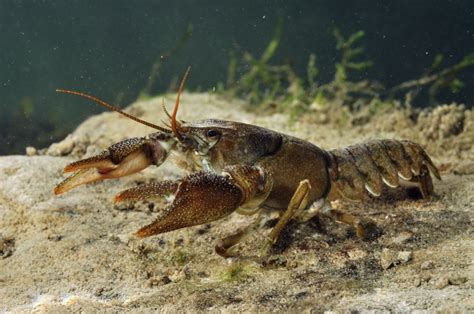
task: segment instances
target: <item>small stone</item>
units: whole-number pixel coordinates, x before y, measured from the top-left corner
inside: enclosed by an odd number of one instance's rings
[[[395,266],[399,264],[406,263],[412,259],[413,255],[414,254],[410,251],[397,251],[386,248],[383,248],[381,256],[381,260],[380,260],[382,268],[386,270],[392,266]]]
[[[122,202],[118,204],[116,204],[114,205],[114,209],[120,211],[130,211],[135,209],[135,204],[134,204],[130,202]]]
[[[164,283],[162,280],[162,278],[152,277],[154,278],[150,278],[147,283],[147,286],[150,288],[158,286],[161,284],[165,284]]]
[[[460,285],[466,283],[468,279],[465,277],[459,276],[455,276],[457,277],[449,277],[449,284],[454,285]]]
[[[413,284],[415,287],[419,287],[421,284],[421,279],[417,277],[416,277],[413,282]]]
[[[10,257],[13,253],[15,249],[15,242],[13,238],[6,237],[2,237],[0,233],[0,256],[1,258],[5,258]]]
[[[172,281],[170,282],[177,282],[182,281],[186,279],[186,275],[183,271],[177,270],[174,273],[167,277]]]
[[[441,277],[437,279],[434,283],[434,287],[438,289],[442,289],[449,285],[449,277],[446,275],[442,275]]]
[[[264,263],[264,266],[277,267],[285,267],[287,264],[287,258],[282,255],[272,255],[271,257],[267,259]]]
[[[348,255],[350,260],[356,260],[361,259],[367,256],[367,252],[359,249],[354,249],[347,252]]]
[[[104,293],[105,289],[104,287],[99,287],[101,288],[97,288],[94,292],[94,295],[97,297],[103,296],[101,295]]]
[[[37,152],[36,148],[32,147],[33,146],[30,146],[26,147],[26,155],[29,156],[33,156],[37,154]]]
[[[433,268],[434,267],[434,263],[430,260],[423,262],[420,266],[421,269],[424,270],[428,270]]]
[[[166,285],[167,284],[171,283],[172,281],[168,276],[164,276],[161,278],[161,282]]]
[[[453,169],[453,173],[459,175],[466,175],[473,174],[474,172],[474,162],[466,161],[462,161]]]
[[[149,211],[152,212],[153,212],[155,205],[154,203],[149,203],[147,206]]]
[[[185,279],[190,280],[193,274],[193,272],[190,266],[189,265],[185,265],[182,271],[184,272],[185,278]]]
[[[305,299],[309,294],[309,292],[304,290],[302,290],[300,291],[296,293],[295,293],[294,297],[297,299]]]
[[[67,155],[73,150],[74,146],[74,141],[71,135],[67,136],[63,141],[56,143],[52,144],[48,149],[48,155],[55,156],[62,156]]]
[[[51,234],[47,236],[48,240],[58,242],[56,241],[60,241],[63,238],[62,235],[58,234]]]
[[[129,244],[132,238],[132,236],[131,235],[127,233],[122,233],[124,234],[109,234],[108,237],[110,241],[127,244]]]
[[[406,231],[404,231],[389,240],[390,244],[402,244],[412,238],[413,234],[413,233]]]
[[[398,257],[397,255],[398,261],[400,261],[402,263],[406,263],[412,259],[413,255],[414,254],[410,251],[400,251],[402,252],[398,252]]]
[[[381,258],[380,260],[382,268],[385,270],[391,267],[397,260],[398,254],[396,251],[386,248],[385,247],[382,251]]]
[[[428,282],[430,281],[432,277],[431,274],[421,274],[420,277],[421,281],[424,282]]]

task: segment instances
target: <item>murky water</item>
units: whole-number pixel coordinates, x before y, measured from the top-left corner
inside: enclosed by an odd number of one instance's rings
[[[63,137],[72,130],[86,117],[103,110],[84,100],[54,93],[56,88],[67,88],[88,92],[118,105],[127,105],[142,95],[156,95],[169,89],[174,90],[177,80],[189,64],[193,67],[187,89],[219,91],[221,87],[227,88],[230,60],[238,60],[239,66],[235,68],[234,84],[240,84],[239,80],[249,69],[251,62],[244,58],[246,51],[257,60],[261,60],[279,25],[278,46],[267,63],[273,65],[290,65],[295,73],[303,78],[305,88],[311,84],[307,72],[310,55],[314,54],[317,73],[313,78],[319,85],[332,81],[335,75],[335,64],[341,61],[343,51],[336,49],[335,28],[346,38],[362,30],[365,34],[356,44],[365,50],[356,61],[370,61],[372,66],[350,73],[350,80],[357,81],[368,79],[378,81],[389,87],[428,75],[452,66],[474,51],[474,2],[470,1],[335,1],[204,1],[1,1],[0,7],[0,154],[23,153],[26,146],[30,145],[41,148]],[[469,108],[474,102],[474,72],[472,66],[456,74],[457,80],[451,80],[436,93],[436,102],[465,102]],[[427,87],[413,105],[424,106],[433,102]],[[259,86],[261,93],[269,86]]]

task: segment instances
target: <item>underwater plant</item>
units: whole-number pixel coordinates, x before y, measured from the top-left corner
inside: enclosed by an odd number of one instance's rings
[[[270,63],[278,48],[281,40],[283,25],[282,19],[279,19],[272,38],[267,45],[261,56],[257,57],[246,51],[242,53],[240,60],[236,51],[231,51],[228,69],[228,74],[226,90],[227,95],[242,97],[248,100],[251,105],[259,105],[263,103],[281,102],[287,103],[294,99],[304,98],[306,94],[303,84],[304,80],[298,76],[291,65],[287,63],[275,65]],[[309,72],[310,79],[314,81],[319,71],[316,67],[315,62],[315,56],[311,56]],[[243,73],[238,79],[237,73]]]
[[[308,58],[306,77],[299,76],[290,63],[279,64],[275,65],[270,63],[277,50],[281,39],[283,25],[281,19],[276,25],[273,37],[268,43],[264,51],[260,57],[254,57],[249,51],[242,52],[240,60],[238,54],[235,50],[231,50],[228,71],[227,85],[225,89],[226,95],[242,97],[249,101],[251,105],[261,105],[276,104],[281,110],[288,111],[292,119],[296,117],[307,110],[310,105],[315,101],[319,103],[328,101],[345,105],[354,102],[355,98],[350,94],[365,94],[371,96],[376,96],[381,85],[367,80],[359,82],[352,82],[349,77],[351,73],[364,71],[373,65],[370,60],[357,61],[356,59],[362,55],[364,49],[356,45],[364,35],[363,31],[356,32],[346,39],[337,28],[333,31],[336,39],[336,49],[341,51],[341,60],[335,64],[335,70],[334,79],[328,83],[322,83],[317,80],[320,72],[316,62],[316,54],[311,53]],[[244,73],[238,78],[237,73]]]
[[[140,92],[137,99],[145,99],[150,98],[153,94],[153,88],[154,88],[162,66],[164,61],[168,59],[175,54],[180,50],[187,44],[191,37],[193,32],[193,24],[188,24],[187,28],[182,34],[180,38],[172,48],[165,52],[160,54],[152,65],[148,77],[147,81],[144,87]]]
[[[334,65],[334,75],[332,81],[328,82],[317,81],[320,72],[316,62],[317,58],[315,52],[309,55],[306,73],[306,77],[298,74],[289,62],[281,64],[272,64],[271,60],[276,53],[282,36],[283,24],[281,18],[275,28],[274,33],[261,56],[255,57],[249,51],[239,52],[232,50],[229,55],[227,84],[225,88],[221,82],[219,90],[227,95],[241,97],[247,100],[254,106],[264,106],[271,105],[289,113],[292,120],[305,112],[312,106],[319,107],[329,105],[333,107],[345,107],[349,110],[358,109],[369,106],[369,112],[375,113],[380,108],[400,102],[403,98],[406,105],[411,105],[415,98],[424,92],[427,96],[430,105],[438,104],[437,96],[444,89],[454,94],[459,92],[463,87],[463,83],[458,77],[460,72],[474,65],[474,54],[467,55],[458,64],[445,68],[441,68],[442,56],[438,54],[430,68],[418,78],[401,83],[393,87],[388,88],[378,81],[373,79],[360,79],[361,75],[373,66],[373,61],[364,58],[364,50],[360,43],[365,35],[364,31],[360,30],[346,37],[337,27],[333,31],[336,52],[340,52],[340,58]],[[238,72],[242,74],[237,78]]]
[[[390,98],[394,98],[400,93],[404,92],[406,101],[410,102],[420,94],[425,87],[427,90],[428,97],[430,105],[434,105],[438,104],[436,96],[443,89],[449,89],[451,93],[456,94],[460,92],[464,85],[462,81],[458,77],[460,72],[470,67],[474,66],[474,52],[463,57],[461,61],[447,68],[441,68],[441,64],[443,60],[443,56],[441,54],[437,54],[430,68],[419,78],[404,82],[390,89],[388,93]]]

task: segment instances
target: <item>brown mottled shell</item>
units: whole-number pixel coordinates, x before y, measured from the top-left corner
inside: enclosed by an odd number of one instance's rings
[[[145,237],[171,231],[186,227],[198,225],[214,221],[230,214],[239,206],[242,199],[242,192],[230,178],[222,176],[209,172],[202,171],[190,175],[182,179],[177,189],[174,201],[168,206],[163,211],[155,222],[142,228],[136,232],[136,236]]]
[[[382,193],[384,184],[393,188],[398,187],[400,179],[419,183],[424,197],[429,197],[432,193],[432,185],[430,173],[440,180],[439,172],[425,151],[418,144],[405,140],[401,141],[395,140],[374,140],[365,143],[354,145],[341,149],[329,150],[330,160],[330,175],[332,188],[330,194],[330,198],[342,197],[353,200],[362,200],[370,196],[377,197]]]

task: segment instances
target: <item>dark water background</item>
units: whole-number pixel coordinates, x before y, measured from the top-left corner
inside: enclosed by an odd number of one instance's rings
[[[22,153],[28,144],[41,148],[65,135],[88,116],[104,110],[84,100],[54,93],[55,88],[68,88],[88,92],[108,101],[126,105],[134,101],[147,82],[152,65],[164,54],[177,44],[191,23],[192,35],[183,46],[162,61],[158,77],[151,91],[157,94],[167,90],[172,82],[181,76],[187,66],[192,65],[192,72],[186,87],[192,90],[208,90],[226,80],[230,50],[237,48],[259,56],[271,38],[279,18],[283,19],[283,32],[280,47],[272,60],[275,64],[290,61],[298,73],[305,74],[309,53],[316,53],[321,82],[330,81],[334,75],[334,64],[339,58],[332,32],[337,26],[345,36],[363,29],[366,34],[361,43],[365,47],[366,57],[374,62],[374,66],[360,76],[378,80],[389,86],[418,77],[430,67],[436,54],[441,53],[444,57],[443,65],[447,66],[457,63],[467,54],[474,52],[474,0],[404,0],[390,1],[362,0],[358,1],[338,0],[261,1],[255,0],[224,1],[212,0],[160,1],[103,1],[81,0],[18,1],[2,0],[0,4],[0,154]],[[444,101],[464,102],[468,106],[474,105],[474,72],[472,68],[460,76],[465,85],[459,93],[442,95]]]

